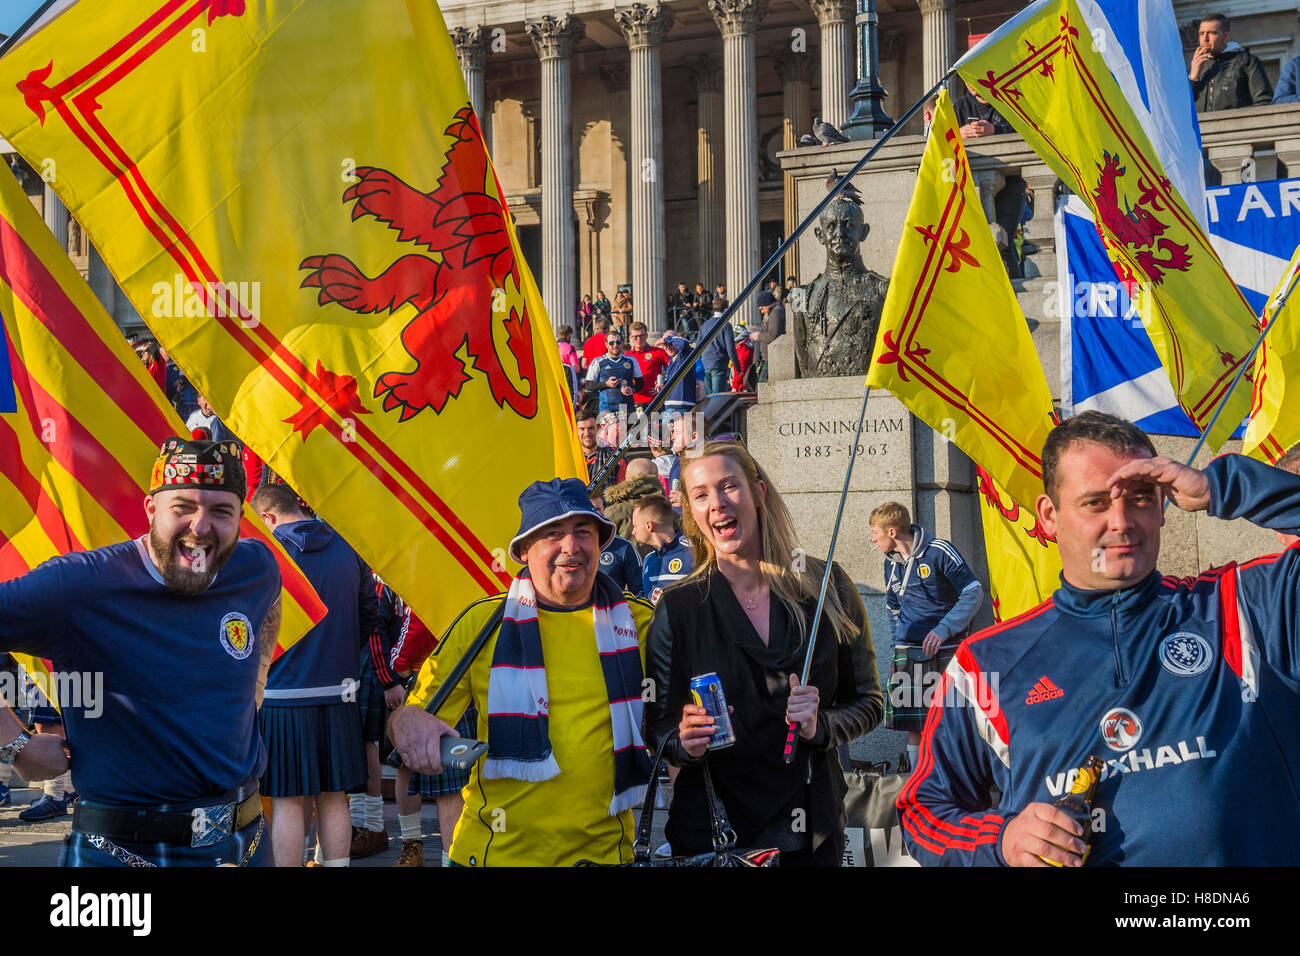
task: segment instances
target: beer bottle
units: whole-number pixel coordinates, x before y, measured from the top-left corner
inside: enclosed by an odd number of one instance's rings
[[[1089,756],[1077,770],[1075,779],[1070,791],[1054,804],[1079,824],[1083,831],[1082,839],[1086,845],[1081,860],[1086,863],[1091,847],[1093,802],[1097,785],[1104,769],[1104,763],[1095,756]],[[1062,865],[1052,860],[1044,859],[1049,864],[1055,866]]]
[[[905,750],[899,754],[897,764],[897,771],[899,775],[903,774],[910,773],[912,769],[908,752]]]

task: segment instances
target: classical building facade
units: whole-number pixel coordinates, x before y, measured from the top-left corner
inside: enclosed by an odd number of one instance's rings
[[[854,0],[666,0],[615,6],[583,0],[484,3],[449,0],[441,4],[528,258],[555,324],[569,321],[580,294],[631,286],[636,315],[656,329],[665,327],[668,291],[679,281],[739,289],[787,235],[793,211],[776,153],[793,146],[819,116],[841,127],[848,118],[855,75]],[[891,95],[887,105],[901,111],[950,65],[964,36],[1001,22],[1018,4],[1004,0],[880,0],[881,81]],[[799,271],[793,254],[778,266],[777,277]]]
[[[652,0],[624,5],[589,0],[446,0],[441,4],[525,250],[555,325],[570,321],[580,295],[631,286],[636,314],[655,329],[665,327],[667,292],[680,282],[724,283],[733,294],[759,268],[793,226],[793,200],[775,154],[793,146],[819,116],[842,127],[851,110],[849,95],[855,81],[855,0]],[[884,106],[897,117],[942,76],[971,40],[989,32],[1024,5],[1016,0],[878,0],[880,82],[889,95]],[[1174,1],[1188,50],[1194,45],[1196,18],[1221,9],[1234,19],[1232,36],[1262,57],[1273,78],[1296,49],[1297,4],[1266,0]],[[777,278],[801,271],[797,254],[788,255],[776,269]]]

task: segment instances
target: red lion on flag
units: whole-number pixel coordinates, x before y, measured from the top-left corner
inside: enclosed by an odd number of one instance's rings
[[[385,371],[376,382],[374,396],[384,395],[384,411],[399,409],[401,422],[430,407],[438,414],[469,380],[467,363],[456,355],[463,346],[473,368],[485,374],[494,401],[525,418],[535,417],[538,401],[531,323],[526,310],[506,309],[507,280],[517,288],[523,285],[508,234],[509,225],[501,201],[487,193],[488,160],[476,116],[468,105],[459,110],[445,133],[454,137],[434,191],[422,194],[389,170],[366,166],[356,167],[357,180],[343,192],[343,203],[354,202],[352,220],[369,215],[398,232],[398,242],[413,242],[440,256],[436,259],[420,254],[403,255],[377,277],[367,277],[350,259],[335,253],[305,258],[298,268],[310,270],[300,286],[319,288],[318,304],[336,303],[358,314],[393,312],[409,303],[419,311],[400,333],[403,346],[417,364],[412,371]],[[523,390],[515,385],[502,362],[493,334],[498,314]]]
[[[1181,245],[1162,237],[1168,226],[1154,215],[1153,211],[1163,211],[1158,191],[1140,178],[1138,182],[1140,196],[1136,205],[1132,206],[1119,195],[1118,182],[1126,172],[1116,156],[1104,151],[1104,162],[1098,165],[1100,179],[1093,195],[1098,215],[1098,231],[1105,243],[1111,243],[1100,227],[1104,224],[1120,245],[1135,250],[1135,258],[1153,283],[1160,284],[1166,270],[1187,271],[1191,262],[1187,245]],[[1154,251],[1155,246],[1165,253],[1166,259],[1157,258]],[[1132,281],[1134,276],[1119,274],[1123,281]]]

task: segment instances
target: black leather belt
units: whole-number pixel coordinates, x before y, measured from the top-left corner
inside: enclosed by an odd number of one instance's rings
[[[116,842],[155,844],[159,843],[196,846],[212,845],[253,822],[262,814],[259,790],[255,788],[249,796],[236,804],[234,793],[229,800],[189,811],[119,810],[91,807],[78,803],[74,809],[73,829],[84,834],[101,836]]]

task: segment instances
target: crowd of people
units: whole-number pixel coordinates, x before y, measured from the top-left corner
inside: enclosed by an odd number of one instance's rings
[[[66,738],[0,711],[0,764],[35,780],[75,773],[78,795],[62,861],[78,866],[249,865],[341,865],[384,848],[380,764],[390,746],[403,760],[397,796],[403,866],[423,866],[421,800],[436,799],[447,866],[626,864],[654,856],[631,838],[656,755],[674,778],[662,857],[696,861],[718,851],[713,793],[726,812],[734,845],[785,866],[840,865],[845,821],[841,746],[882,724],[913,733],[912,772],[897,802],[909,852],[924,864],[1291,863],[1300,856],[1300,809],[1289,786],[1300,754],[1273,730],[1300,717],[1300,626],[1287,609],[1300,581],[1300,451],[1274,467],[1228,454],[1201,471],[1159,457],[1140,428],[1093,411],[1058,424],[1047,441],[1037,517],[1061,552],[1062,584],[1051,600],[1021,617],[970,635],[984,589],[952,544],[930,534],[896,501],[879,506],[861,530],[885,557],[885,600],[894,622],[894,659],[883,694],[863,598],[845,571],[804,553],[777,485],[741,442],[677,418],[664,464],[637,457],[602,491],[573,478],[532,482],[520,496],[510,556],[521,567],[506,593],[473,601],[437,639],[325,521],[282,482],[263,480],[250,493],[238,442],[172,437],[160,449],[144,510],[151,530],[139,539],[54,559],[0,587],[0,639],[14,652],[37,655],[70,672],[101,671],[108,702],[100,714],[65,705]],[[1156,572],[1165,499],[1186,511],[1247,518],[1279,532],[1285,551],[1181,581]],[[307,638],[272,660],[279,624],[280,570],[265,546],[239,537],[240,504],[247,498],[331,611]],[[1090,833],[1052,801],[1087,755],[1106,757]],[[444,741],[482,740],[486,753],[466,768],[444,762]],[[699,678],[725,688],[728,727],[692,692]],[[933,696],[910,700],[898,690],[926,682],[923,672],[941,681]],[[481,637],[486,639],[458,681],[441,686]],[[812,629],[824,571],[830,577],[822,615]],[[1172,792],[1195,811],[1167,813]],[[788,761],[783,744],[792,724],[798,740]],[[589,416],[579,424],[588,445],[597,428]],[[314,816],[315,853],[305,843]]]
[[[646,408],[684,365],[690,368],[664,403],[665,412],[687,413],[708,395],[754,390],[767,377],[766,349],[787,330],[784,300],[798,283],[792,276],[784,288],[774,279],[755,296],[762,322],[754,329],[729,322],[703,350],[695,347],[721,322],[729,304],[722,283],[708,297],[701,282],[693,294],[682,281],[670,299],[669,311],[660,324],[666,330],[653,337],[647,322],[631,318],[633,312],[603,311],[585,295],[578,312],[576,327],[566,324],[557,329],[557,347],[575,411],[596,410],[601,416],[621,414],[635,419],[637,410]],[[597,302],[609,303],[599,292]]]

